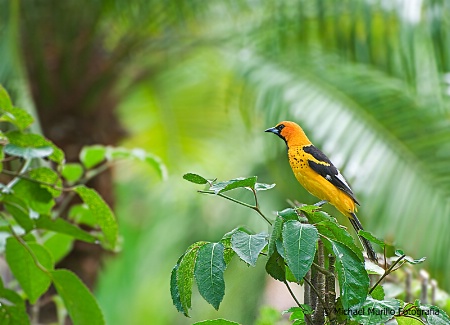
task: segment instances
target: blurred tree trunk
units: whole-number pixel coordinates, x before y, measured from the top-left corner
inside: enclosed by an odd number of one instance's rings
[[[74,3],[70,1],[65,5],[58,1],[49,1],[54,7],[50,11],[47,3],[42,9],[31,0],[32,6],[24,6],[22,14],[22,43],[24,64],[35,105],[44,135],[50,139],[65,152],[67,161],[78,161],[79,152],[83,146],[92,144],[117,145],[125,134],[114,112],[118,102],[114,90],[118,75],[118,68],[111,60],[111,56],[102,46],[102,42],[94,29],[98,22],[98,13],[94,10],[90,13],[85,10],[75,13],[69,9]],[[91,290],[95,284],[104,251],[99,245],[81,242],[76,242],[72,252],[57,265],[74,271]],[[110,206],[114,207],[114,199],[112,173],[108,170],[95,178],[89,185],[97,190]],[[45,304],[40,311],[40,322],[45,323],[56,320],[56,311],[54,304]],[[71,204],[80,203],[74,200]]]

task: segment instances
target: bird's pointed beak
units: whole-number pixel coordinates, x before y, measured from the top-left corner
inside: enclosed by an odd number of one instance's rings
[[[275,127],[271,127],[273,128],[269,128],[264,131],[267,132],[273,133],[277,135],[280,135],[280,131]]]

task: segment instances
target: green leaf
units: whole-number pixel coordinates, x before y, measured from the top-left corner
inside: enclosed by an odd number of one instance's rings
[[[47,232],[43,238],[43,246],[49,251],[52,256],[55,263],[57,263],[65,257],[71,250],[73,246],[74,238],[71,236],[64,234],[53,232]]]
[[[13,274],[28,297],[28,298],[33,305],[41,295],[47,290],[50,285],[51,281],[49,274],[37,266],[33,256],[36,258],[40,265],[49,271],[53,269],[53,262],[50,253],[42,246],[34,242],[28,242],[23,245],[27,245],[28,249],[23,246],[15,237],[10,237],[7,239],[6,250],[6,259]]]
[[[361,306],[356,309],[353,309],[351,315],[352,315],[352,319],[358,321],[360,324],[365,325],[381,324],[391,319],[398,313],[400,306],[400,301],[396,299],[383,300],[383,301],[373,299],[372,297],[368,296],[365,302]]]
[[[4,147],[3,151],[7,154],[12,156],[19,157],[26,159],[38,158],[42,158],[50,156],[53,152],[53,148],[50,146],[45,146],[33,148],[34,147],[22,147],[12,144],[8,144]]]
[[[208,183],[207,179],[206,179],[201,176],[197,174],[191,173],[187,173],[183,175],[183,178],[188,181],[197,184],[206,184]]]
[[[57,292],[61,297],[64,302],[65,306],[74,325],[86,325],[84,324],[96,325],[105,324],[102,313],[94,297],[89,290],[77,276],[69,270],[61,269],[50,272]]]
[[[90,169],[94,167],[100,163],[105,160],[106,154],[106,149],[104,146],[100,145],[94,145],[90,146],[87,146],[83,147],[80,153],[79,158],[82,163],[86,168],[86,169]]]
[[[426,257],[423,257],[419,259],[414,259],[409,256],[405,256],[404,260],[405,259],[408,263],[415,265],[413,264],[419,264],[425,261],[426,259]],[[404,255],[407,255],[401,249],[397,249],[396,251],[395,249],[395,255],[400,257]]]
[[[0,121],[6,121],[11,123],[17,126],[21,131],[27,127],[33,122],[33,118],[25,110],[15,107],[14,107],[8,94],[4,88],[0,84],[0,109],[3,113],[0,117]]]
[[[319,233],[330,239],[341,242],[351,249],[358,256],[361,261],[364,261],[364,258],[361,249],[355,245],[353,237],[351,236],[345,228],[335,223],[328,220],[326,221],[322,221],[316,224],[316,228],[318,229]],[[329,253],[333,253],[332,251]]]
[[[424,323],[420,320],[416,318],[412,317],[409,317],[401,316],[399,317],[395,317],[395,321],[396,320],[398,325],[423,325]],[[444,323],[447,324],[449,323]]]
[[[240,324],[235,322],[223,319],[217,319],[213,320],[207,320],[194,323],[193,325],[240,325]]]
[[[372,291],[371,295],[373,299],[378,300],[384,300],[385,296],[385,293],[383,287],[381,285],[377,285],[377,287]]]
[[[61,175],[68,181],[73,183],[79,180],[82,176],[84,172],[83,168],[80,164],[76,163],[68,163],[63,166]]]
[[[336,256],[336,267],[338,274],[338,280],[340,288],[340,292],[343,308],[347,310],[355,306],[362,304],[366,299],[369,286],[369,278],[367,272],[365,271],[364,264],[352,250],[344,244],[337,241],[324,239],[323,242],[325,247]]]
[[[177,283],[177,273],[179,265],[177,263],[173,268],[171,272],[170,289],[172,301],[177,310],[177,311],[182,312],[186,315],[188,310],[184,310],[183,306],[182,306],[180,297],[179,290]]]
[[[194,273],[199,292],[205,300],[213,306],[217,311],[225,293],[225,284],[223,276],[226,265],[224,259],[224,246],[220,243],[208,243],[200,248],[198,252]]]
[[[49,155],[49,159],[59,164],[63,162],[64,158],[64,154],[62,150],[57,147],[50,141],[46,139],[41,135],[28,133],[24,133],[17,131],[7,132],[6,136],[8,137],[10,144],[18,147],[25,148],[40,148],[49,146],[53,148],[53,152]]]
[[[92,212],[86,204],[74,204],[70,209],[68,214],[70,219],[72,219],[75,223],[87,225],[91,227],[95,227],[97,223],[96,222],[96,218],[93,214]]]
[[[246,188],[246,187],[254,189],[256,182],[257,178],[258,177],[254,176],[253,177],[245,178],[238,178],[227,181],[221,182],[219,182],[215,184],[210,187],[210,190],[214,191],[216,195],[217,194],[232,190],[238,188]]]
[[[268,249],[268,255],[271,256],[274,252],[276,248],[276,242],[280,237],[281,239],[282,229],[283,223],[284,221],[281,217],[277,216],[273,224],[272,229],[269,240]]]
[[[45,189],[54,197],[60,196],[61,192],[60,188],[62,188],[62,182],[57,173],[53,170],[47,167],[41,167],[31,170],[29,173],[29,177],[39,182],[46,183],[52,185],[39,184],[39,186]]]
[[[3,195],[3,200],[5,208],[22,228],[27,232],[31,231],[35,226],[34,222],[30,217],[30,213],[28,208],[25,202],[18,197],[14,195],[8,194]]]
[[[310,268],[313,262],[316,250],[316,243],[318,239],[318,232],[316,228],[309,224],[303,224],[298,221],[290,220],[284,223],[282,232],[283,240],[283,245],[286,257],[287,264],[298,282],[301,281]]]
[[[231,261],[232,258],[234,257],[235,253],[232,248],[231,241],[231,237],[234,232],[235,231],[239,229],[240,228],[237,228],[232,231],[224,235],[220,241],[224,247],[224,259],[227,266]]]
[[[18,295],[15,291],[4,288],[3,284],[0,277],[0,324],[5,325],[30,325],[29,317],[26,311],[25,301]]]
[[[199,249],[208,242],[197,242],[190,246],[185,253],[178,264],[178,268],[176,272],[176,282],[180,298],[180,302],[182,306],[182,310],[185,316],[189,316],[188,312],[191,307],[192,286],[194,278],[194,272],[197,256]]]
[[[60,218],[52,219],[48,216],[42,214],[36,221],[36,227],[40,229],[45,229],[64,234],[69,235],[79,240],[92,243],[96,241],[96,237],[95,237],[71,223],[65,220]]]
[[[137,148],[129,150],[124,148],[107,147],[107,154],[106,152],[107,159],[112,160],[128,158],[133,158],[146,163],[153,167],[158,171],[159,175],[162,179],[166,179],[168,176],[167,168],[159,157],[142,149]]]
[[[281,256],[276,250],[269,258],[266,264],[265,268],[267,273],[272,277],[277,280],[282,282],[286,281],[286,269],[284,260]]]
[[[444,310],[436,306],[428,305],[422,305],[421,304],[420,309],[423,313],[423,315],[425,315],[426,320],[429,325],[446,325],[450,324],[450,319]]]
[[[374,235],[367,231],[361,230],[358,233],[358,235],[378,245],[383,248],[387,245],[381,240],[375,237]]]
[[[9,122],[15,125],[18,129],[22,131],[23,130],[32,124],[34,120],[32,116],[26,111],[23,109],[16,107],[10,107],[5,113],[0,116],[0,121],[4,121]]]
[[[4,111],[8,111],[13,107],[12,102],[8,93],[4,87],[0,84],[0,110]]]
[[[237,253],[238,256],[248,264],[252,266],[256,266],[256,262],[258,258],[260,253],[268,243],[268,233],[261,233],[253,235],[252,234],[248,234],[242,231],[237,231],[233,233],[231,238],[231,242],[233,250]]]
[[[109,248],[113,248],[116,246],[118,237],[118,226],[114,215],[110,208],[96,191],[81,185],[75,188],[75,192],[80,196],[83,201],[89,208],[96,219],[96,223],[99,225],[103,232],[107,243]]]
[[[271,189],[275,187],[277,185],[275,184],[270,184],[260,183],[256,183],[255,186],[255,190],[258,191],[263,191]]]
[[[284,220],[299,220],[299,216],[296,211],[297,210],[290,208],[288,208],[276,213],[278,214],[277,215],[281,217]]]
[[[13,187],[14,196],[15,195],[25,201],[29,208],[41,214],[50,214],[50,212],[55,203],[51,194],[48,190],[40,186],[38,183],[24,179],[20,179]]]

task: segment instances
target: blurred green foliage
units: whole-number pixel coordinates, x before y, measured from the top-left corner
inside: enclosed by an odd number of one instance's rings
[[[168,276],[173,262],[190,243],[199,239],[218,240],[224,230],[246,223],[255,231],[266,230],[264,225],[247,210],[199,197],[180,177],[189,170],[227,180],[231,175],[259,175],[262,182],[277,183],[277,196],[264,201],[263,210],[272,211],[284,208],[286,198],[312,204],[315,200],[297,184],[289,168],[282,145],[266,138],[262,131],[280,120],[291,119],[302,125],[312,141],[326,153],[349,180],[362,205],[359,214],[365,227],[377,236],[391,240],[418,256],[428,256],[425,266],[444,288],[450,289],[448,249],[450,245],[449,228],[450,154],[449,87],[450,53],[449,2],[442,0],[407,1],[332,0],[268,1],[78,1],[2,1],[0,36],[0,81],[7,81],[22,106],[32,108],[26,86],[31,75],[23,63],[20,36],[25,40],[36,40],[28,50],[37,58],[59,54],[51,50],[61,48],[63,62],[55,67],[59,92],[49,92],[47,87],[32,85],[51,104],[54,98],[71,98],[70,85],[81,85],[89,90],[79,103],[79,110],[98,108],[93,104],[100,88],[114,89],[121,121],[129,134],[123,145],[131,148],[143,147],[160,156],[168,167],[170,177],[162,185],[151,168],[131,166],[116,169],[117,210],[124,247],[122,253],[106,264],[98,285],[97,294],[109,324],[141,323],[151,319],[160,324],[190,323],[173,311],[168,293]],[[225,300],[218,314],[209,307],[194,315],[199,320],[233,314],[238,322],[251,323],[257,316],[257,298],[249,297],[238,303],[237,299]],[[227,297],[240,296],[243,284],[263,290],[253,273],[247,277],[246,268],[230,265],[230,272],[242,272],[242,283],[227,286]],[[84,68],[96,63],[90,52],[102,54],[110,68],[91,85]],[[46,19],[58,26],[59,37],[42,39]],[[83,39],[75,37],[81,29],[87,36],[87,52],[76,52]],[[32,73],[48,84],[46,65]],[[194,306],[202,303],[194,297]]]

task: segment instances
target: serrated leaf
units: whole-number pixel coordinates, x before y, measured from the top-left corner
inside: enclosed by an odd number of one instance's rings
[[[4,147],[3,151],[7,154],[12,156],[19,157],[26,159],[38,158],[42,158],[50,156],[53,152],[53,148],[50,146],[45,146],[33,148],[34,147],[22,147],[12,144],[8,144]]]
[[[436,306],[428,305],[421,305],[419,310],[423,311],[427,322],[430,325],[446,325],[450,324],[450,319],[444,310]]]
[[[276,185],[275,183],[271,184],[261,183],[256,183],[255,186],[255,190],[258,191],[263,191],[271,189],[275,187]]]
[[[52,219],[48,216],[42,214],[35,222],[37,228],[41,229],[45,229],[60,233],[69,235],[79,240],[92,243],[96,241],[96,237],[95,237],[88,233],[83,230],[77,226],[65,220],[60,218]]]
[[[23,133],[18,131],[13,131],[6,134],[11,145],[15,145],[19,147],[26,148],[40,148],[49,146],[53,148],[53,152],[48,156],[49,159],[59,164],[63,162],[64,158],[64,154],[62,150],[57,147],[50,141],[46,139],[42,136],[38,134],[27,133]]]
[[[213,320],[207,320],[194,323],[193,325],[240,325],[240,324],[235,322],[224,319],[217,319]]]
[[[78,181],[82,176],[84,172],[83,168],[80,164],[76,163],[67,163],[69,164],[65,164],[62,168],[62,172],[61,173],[64,178],[68,181],[73,183],[74,182]]]
[[[52,279],[57,292],[61,297],[72,321],[74,325],[83,325],[87,324],[94,325],[101,325],[105,324],[104,318],[95,298],[89,290],[75,274],[68,270],[63,269],[59,269],[51,272]]]
[[[201,247],[208,242],[197,242],[190,246],[185,253],[178,264],[178,268],[176,272],[176,281],[181,304],[183,312],[185,316],[189,316],[188,312],[191,307],[192,286],[194,278],[194,274],[195,264],[197,257],[198,252]]]
[[[383,301],[376,300],[369,296],[368,296],[365,302],[353,312],[351,313],[352,319],[363,325],[381,324],[393,318],[393,317],[398,311],[400,307],[400,301],[396,299],[383,300]]]
[[[105,160],[106,154],[106,149],[104,146],[100,145],[93,145],[91,146],[84,146],[81,151],[79,156],[80,162],[84,165],[86,169],[90,169],[94,167],[100,163]]]
[[[34,304],[41,295],[47,290],[50,285],[51,281],[49,274],[38,267],[30,252],[14,237],[10,237],[7,239],[6,250],[6,259],[13,274],[26,294],[31,303]],[[42,266],[49,271],[53,269],[53,262],[50,253],[42,246],[34,242],[25,243]]]
[[[381,285],[377,285],[377,287],[372,291],[371,295],[373,299],[378,300],[384,300],[385,296],[385,293],[383,287]]]
[[[47,232],[43,239],[43,246],[49,251],[52,256],[55,263],[57,263],[65,257],[71,250],[73,246],[73,243],[75,239],[71,236],[64,234],[53,232]]]
[[[277,280],[282,282],[286,281],[286,269],[284,260],[281,256],[276,250],[269,258],[266,264],[265,268],[267,273],[273,278]]]
[[[188,181],[197,184],[206,184],[208,183],[207,179],[206,179],[201,176],[197,174],[191,173],[187,173],[183,175],[183,179],[184,179]]]
[[[232,190],[238,188],[246,188],[246,187],[254,189],[256,182],[257,178],[258,177],[254,176],[253,177],[245,178],[238,178],[227,181],[215,183],[210,188],[210,190],[214,191],[215,194],[217,194]]]
[[[183,306],[182,306],[180,297],[179,290],[177,283],[177,273],[179,265],[177,263],[173,268],[171,272],[170,289],[172,301],[177,310],[177,311],[182,312],[186,315],[188,310],[184,310]]]
[[[387,245],[381,240],[375,237],[374,235],[367,231],[361,230],[358,233],[358,235],[370,241],[371,242],[376,244],[383,248]]]
[[[268,243],[268,233],[248,234],[242,231],[237,231],[232,234],[231,240],[232,248],[238,256],[248,264],[252,266],[256,266],[256,262],[258,258],[260,253]]]
[[[81,198],[91,211],[96,220],[97,225],[98,224],[105,236],[107,246],[112,249],[116,246],[118,237],[118,227],[116,219],[112,211],[100,195],[94,190],[81,185],[76,187],[75,191]]]
[[[26,311],[25,301],[18,295],[15,291],[4,288],[3,284],[0,277],[0,324],[5,325],[28,325],[30,324],[28,315]]]
[[[404,255],[405,255],[404,260],[405,260],[409,263],[414,265],[415,264],[419,264],[425,261],[426,259],[426,257],[423,257],[419,259],[413,259],[412,257],[408,256],[402,251],[404,250],[398,249],[396,250],[395,251],[395,255],[400,257]]]
[[[316,243],[318,239],[318,232],[316,228],[309,224],[303,224],[298,221],[290,220],[283,224],[282,236],[286,262],[298,282],[300,282],[309,270],[313,262],[316,250]]]
[[[200,295],[217,310],[222,300],[225,293],[225,284],[223,276],[226,265],[224,259],[224,246],[220,243],[208,243],[199,249],[195,266],[194,274]]]
[[[364,261],[364,258],[361,249],[355,245],[353,237],[351,236],[345,228],[331,221],[327,220],[328,221],[322,221],[316,224],[316,228],[318,229],[319,233],[330,239],[341,242],[351,249],[358,256],[361,261]],[[334,252],[329,252],[332,253]]]
[[[320,222],[327,221],[334,223],[338,225],[340,225],[339,224],[336,219],[331,216],[325,212],[320,210],[314,210],[310,212],[306,212],[307,218],[311,224],[315,224]],[[306,206],[309,208],[306,210],[310,210],[310,208],[309,207],[313,207],[318,208],[314,206]],[[301,211],[305,212],[304,210],[300,209]]]
[[[340,294],[343,307],[346,310],[359,305],[365,302],[367,296],[369,285],[369,278],[367,272],[365,271],[364,264],[354,252],[348,247],[342,243],[333,240],[323,239],[324,246],[336,256],[336,268],[338,275],[338,279],[340,290]]]
[[[283,220],[281,217],[277,216],[273,224],[269,240],[268,249],[268,255],[271,256],[274,252],[276,248],[276,242],[281,236],[282,232]]]
[[[296,211],[297,210],[295,210],[291,208],[288,208],[281,211],[277,212],[277,215],[281,217],[282,219],[287,220],[299,220],[299,217]]]

